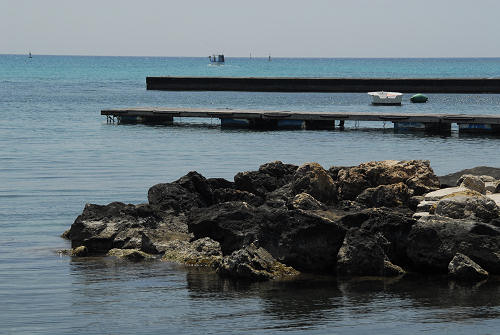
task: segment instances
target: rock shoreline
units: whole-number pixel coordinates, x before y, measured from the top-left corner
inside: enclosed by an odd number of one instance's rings
[[[250,280],[290,279],[301,273],[316,273],[341,276],[400,276],[407,272],[447,274],[456,279],[470,281],[482,280],[491,274],[500,276],[500,184],[496,177],[467,175],[456,177],[459,185],[440,190],[440,181],[426,160],[368,162],[352,167],[332,167],[327,170],[315,162],[297,166],[276,161],[264,164],[256,171],[239,172],[232,181],[219,178],[207,178],[193,171],[173,182],[154,185],[148,190],[148,203],[136,205],[114,202],[107,205],[88,204],[63,236],[71,240],[72,256],[107,255],[137,261],[155,258],[195,266],[207,266],[215,269],[220,275]]]

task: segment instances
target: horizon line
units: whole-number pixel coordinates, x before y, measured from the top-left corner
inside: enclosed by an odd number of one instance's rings
[[[421,56],[417,57],[397,56],[379,56],[371,57],[349,56],[338,56],[334,57],[330,56],[272,56],[272,53],[265,56],[229,56],[229,58],[247,59],[260,58],[266,59],[270,56],[276,59],[351,59],[493,59],[500,58],[500,56]],[[152,56],[148,55],[104,55],[82,54],[43,54],[45,53],[37,54],[29,51],[26,53],[0,53],[0,56],[25,56],[31,53],[32,56],[43,56],[66,57],[113,57],[136,58],[208,58],[208,56],[200,56],[174,55],[162,56],[156,55]],[[228,58],[228,57],[225,53],[225,57]]]

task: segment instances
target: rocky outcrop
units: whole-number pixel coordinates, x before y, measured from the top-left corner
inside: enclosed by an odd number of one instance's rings
[[[293,176],[292,187],[295,194],[303,193],[304,192],[309,194],[319,201],[326,203],[334,203],[337,199],[337,190],[333,180],[329,173],[320,165],[316,163],[306,163],[298,168]]]
[[[321,273],[346,276],[394,276],[403,274],[405,270],[414,271],[446,273],[457,254],[464,254],[490,274],[500,274],[500,220],[497,196],[487,184],[496,182],[495,178],[464,176],[457,187],[438,190],[438,181],[427,161],[381,161],[361,164],[353,167],[333,167],[327,170],[315,162],[299,166],[274,162],[262,165],[257,171],[242,172],[235,175],[234,182],[219,178],[208,179],[196,172],[191,172],[173,182],[157,184],[148,190],[148,204],[134,205],[115,202],[104,206],[88,204],[64,236],[72,241],[73,255],[111,255],[130,260],[155,259],[195,266],[210,266],[222,275],[253,280],[266,280],[292,277],[298,273]]]
[[[480,166],[469,169],[462,170],[457,172],[438,177],[441,185],[441,187],[452,187],[456,185],[459,185],[458,181],[463,175],[486,176],[493,179],[500,180],[500,168],[490,167],[484,166]],[[487,181],[486,179],[482,181]]]
[[[294,209],[311,210],[326,210],[327,206],[317,200],[309,194],[307,193],[300,193],[294,196],[293,200],[292,205]]]
[[[428,161],[390,161],[371,162],[365,163],[355,167],[341,169],[337,174],[338,178],[338,187],[341,199],[353,200],[367,188],[400,183],[404,183],[412,192],[413,195],[420,195],[439,189],[439,180],[432,170]]]
[[[392,263],[387,256],[384,250],[389,244],[389,243],[382,234],[373,234],[367,231],[361,230],[355,230],[349,232],[346,236],[337,256],[337,272],[339,275],[358,276],[396,276],[405,273],[402,268]]]
[[[448,266],[448,272],[450,276],[458,280],[467,281],[478,281],[483,280],[488,278],[489,274],[476,263],[464,254],[457,253],[450,262]]]
[[[443,273],[447,271],[449,263],[456,253],[462,253],[468,256],[490,273],[500,274],[500,229],[492,225],[487,224],[468,219],[455,219],[439,216],[431,216],[427,217],[423,217],[413,226],[408,238],[407,255],[418,270],[426,272],[439,272]]]
[[[202,238],[191,242],[180,240],[174,240],[167,243],[165,247],[165,251],[162,260],[189,265],[216,267],[222,256],[222,252],[219,243],[209,238]]]
[[[189,210],[194,207],[205,207],[210,205],[213,203],[212,192],[211,188],[207,181],[203,176],[196,172],[192,171],[187,174],[176,181],[172,183],[164,183],[155,185],[148,190],[148,200],[150,205],[155,205],[159,206],[164,210],[172,209],[178,212]]]
[[[296,276],[300,273],[294,269],[279,262],[273,258],[271,254],[261,247],[258,247],[252,243],[239,250],[235,251],[229,255],[223,258],[217,266],[217,272],[224,276],[242,279],[261,281],[263,280],[278,279],[284,279],[288,277]]]
[[[189,239],[185,215],[172,215],[150,205],[134,205],[115,202],[105,206],[87,204],[82,213],[75,221],[66,235],[71,240],[72,248],[84,246],[88,249],[89,254],[105,253],[114,248],[125,249],[138,249],[150,253],[157,253],[161,248],[161,243],[166,240],[173,239]]]
[[[136,249],[119,249],[115,248],[108,251],[107,256],[110,256],[125,259],[127,260],[136,262],[146,260],[150,260],[154,259],[154,257],[140,250]]]
[[[458,184],[458,186],[472,190],[477,192],[481,194],[486,194],[486,190],[485,183],[480,177],[472,175],[464,175],[459,179]]]
[[[372,188],[368,188],[364,190],[361,194],[357,196],[356,201],[364,204],[370,207],[394,207],[406,205],[408,204],[413,192],[408,186],[401,182],[400,183],[387,185],[382,185]]]

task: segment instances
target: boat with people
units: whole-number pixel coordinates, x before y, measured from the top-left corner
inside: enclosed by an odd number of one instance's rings
[[[368,95],[370,95],[372,99],[372,104],[377,105],[401,105],[402,99],[403,94],[398,92],[392,92],[379,91],[375,92],[368,92]]]
[[[210,61],[210,63],[215,64],[224,64],[225,62],[225,58],[223,54],[221,54],[215,55],[215,54],[208,57]]]

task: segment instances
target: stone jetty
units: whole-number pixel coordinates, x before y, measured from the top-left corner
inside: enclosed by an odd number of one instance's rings
[[[492,176],[462,175],[457,181],[458,185],[441,189],[440,181],[426,160],[368,162],[352,167],[331,166],[328,170],[316,163],[306,163],[300,166],[275,162],[264,164],[258,170],[237,173],[232,181],[219,178],[207,178],[193,171],[175,181],[153,185],[148,192],[148,203],[135,205],[116,202],[105,205],[88,204],[63,236],[71,241],[73,257],[103,255],[126,258],[132,261],[158,260],[214,268],[220,275],[249,280],[273,280],[291,278],[301,273],[315,273],[342,276],[401,276],[408,272],[447,274],[456,280],[475,281],[500,274],[500,182]]]

